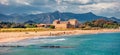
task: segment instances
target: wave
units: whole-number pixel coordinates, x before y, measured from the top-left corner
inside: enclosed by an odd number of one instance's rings
[[[59,39],[55,39],[52,41],[61,41],[65,40],[65,38],[61,38]]]
[[[60,41],[63,41],[67,39],[63,38],[59,38],[57,39],[42,39],[41,42],[44,43],[52,43]]]
[[[1,45],[17,45],[24,46],[33,45],[40,44],[44,44],[49,43],[47,44],[56,42],[60,41],[63,41],[67,39],[63,38],[32,38],[34,39],[30,39],[17,42],[13,42],[0,44]]]

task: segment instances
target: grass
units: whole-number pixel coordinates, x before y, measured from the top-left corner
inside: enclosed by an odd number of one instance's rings
[[[56,29],[44,28],[2,28],[1,27],[0,32],[24,32],[29,31],[33,32],[38,31],[61,31],[72,30],[76,30],[74,29]]]

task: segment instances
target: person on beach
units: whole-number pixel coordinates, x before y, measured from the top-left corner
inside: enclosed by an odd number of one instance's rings
[[[25,32],[25,34],[30,34],[27,32]]]
[[[50,37],[52,35],[50,31]]]
[[[37,33],[37,31],[34,32]]]
[[[66,33],[64,32],[63,32],[64,34]]]

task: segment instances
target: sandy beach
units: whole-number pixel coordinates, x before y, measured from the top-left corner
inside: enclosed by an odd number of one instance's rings
[[[109,33],[114,32],[120,32],[120,29],[102,29],[98,30],[76,30],[62,31],[46,31],[32,32],[1,32],[0,35],[0,43],[11,42],[15,42],[26,39],[31,38],[37,38],[35,37],[43,38],[52,37],[66,35],[77,35],[90,34],[104,33],[108,33],[111,32]]]

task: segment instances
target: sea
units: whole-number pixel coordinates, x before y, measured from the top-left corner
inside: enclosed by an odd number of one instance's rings
[[[1,46],[0,49],[0,55],[120,55],[120,33],[101,33],[99,34],[94,34],[78,35],[63,36],[59,36],[47,38],[35,38],[23,40],[18,42],[6,43],[1,43],[0,46]]]

